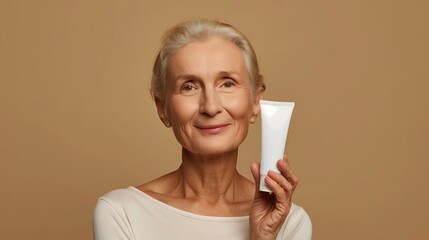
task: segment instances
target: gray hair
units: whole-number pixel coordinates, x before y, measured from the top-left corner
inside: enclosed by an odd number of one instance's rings
[[[250,78],[250,82],[252,86],[253,94],[260,86],[265,90],[265,86],[262,75],[259,72],[259,68],[255,52],[248,39],[234,27],[228,24],[214,20],[196,20],[194,21],[188,21],[174,26],[165,33],[162,39],[162,43],[158,54],[154,63],[151,84],[150,92],[154,100],[164,101],[166,94],[167,68],[169,57],[177,51],[193,41],[203,41],[213,36],[218,36],[235,44],[243,53],[245,64],[249,73]]]

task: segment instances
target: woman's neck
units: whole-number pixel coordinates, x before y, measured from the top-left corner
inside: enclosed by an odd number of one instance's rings
[[[233,202],[237,201],[237,188],[242,180],[236,168],[238,153],[238,149],[230,152],[217,155],[203,156],[204,155],[195,154],[183,149],[182,152],[182,164],[177,172],[179,179],[176,194],[181,195],[185,198],[202,198],[208,201],[214,201],[225,200]]]
[[[212,156],[206,156],[196,155],[183,150],[182,153],[182,164],[177,170],[144,185],[137,187],[142,191],[167,204],[186,211],[209,216],[243,216],[248,214],[253,200],[255,185],[237,172],[236,167],[238,152],[234,151],[220,155]]]

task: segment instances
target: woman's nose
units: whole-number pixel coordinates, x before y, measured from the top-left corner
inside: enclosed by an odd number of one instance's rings
[[[200,113],[205,114],[209,116],[214,116],[222,111],[222,107],[220,99],[217,93],[214,89],[205,89],[201,97],[200,109]]]

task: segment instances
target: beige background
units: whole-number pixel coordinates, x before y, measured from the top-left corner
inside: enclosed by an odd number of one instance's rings
[[[92,239],[92,213],[97,197],[112,189],[140,184],[178,167],[180,149],[173,136],[159,121],[148,92],[151,65],[159,45],[161,35],[168,27],[183,20],[199,18],[216,18],[233,24],[248,36],[255,47],[268,87],[265,99],[296,102],[288,139],[287,153],[301,181],[294,200],[308,211],[314,224],[314,239],[427,239],[429,147],[429,96],[429,2],[424,0],[334,1],[329,0],[249,1],[132,1],[36,1],[0,0],[0,156],[1,160],[0,239]],[[249,177],[249,163],[260,159],[260,126],[256,123],[241,150],[239,170]]]

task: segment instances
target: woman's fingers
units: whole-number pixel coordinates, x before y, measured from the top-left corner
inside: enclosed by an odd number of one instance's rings
[[[293,190],[293,186],[291,182],[290,182],[281,174],[277,173],[273,171],[269,171],[268,175],[272,181],[273,180],[283,191],[287,191],[288,192]]]
[[[266,179],[266,183],[269,188],[273,191],[276,197],[279,202],[290,202],[292,194],[296,187],[298,183],[298,179],[293,173],[287,159],[284,155],[284,159],[278,161],[277,166],[281,173],[277,173],[273,171],[269,171]]]
[[[260,170],[260,164],[258,163],[252,163],[250,167],[251,172],[254,179],[255,183],[259,188],[260,171],[259,168]]]
[[[278,161],[277,166],[281,173],[292,186],[294,191],[299,181],[298,177],[295,176],[292,171],[287,157],[285,156],[284,155],[283,159]]]
[[[281,198],[283,197],[291,196],[296,187],[298,183],[298,179],[293,173],[289,164],[289,162],[286,156],[283,156],[283,158],[277,162],[277,166],[280,172],[281,173],[277,173],[273,171],[269,171],[267,175],[266,182],[267,186],[276,194],[277,198]],[[258,192],[259,190],[260,168],[260,163],[251,163],[251,172],[254,179]]]
[[[268,187],[272,190],[276,197],[279,202],[283,202],[287,201],[287,198],[291,195],[293,191],[293,187],[291,183],[286,180],[284,176],[278,173],[271,171],[269,171],[268,176],[266,179],[266,183]]]

